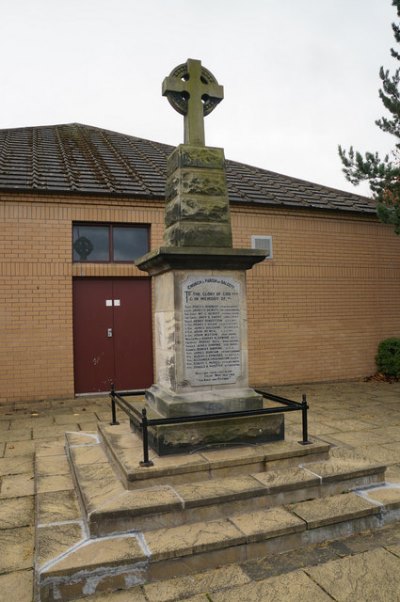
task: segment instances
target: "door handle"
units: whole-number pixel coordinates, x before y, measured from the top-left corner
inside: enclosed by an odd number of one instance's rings
[[[107,337],[110,338],[113,336],[112,328],[108,328],[107,331]]]

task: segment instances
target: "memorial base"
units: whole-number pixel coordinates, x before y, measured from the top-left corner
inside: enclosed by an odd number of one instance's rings
[[[148,426],[148,438],[149,446],[160,456],[175,454],[195,452],[203,448],[236,445],[252,445],[284,440],[284,414],[263,414],[265,415],[250,416],[213,420],[211,415],[209,420],[198,422],[191,422],[189,416],[187,422],[176,424]],[[146,407],[148,420],[162,418],[160,414],[145,404],[135,404],[134,412],[138,418],[130,420],[131,430],[140,435],[142,430],[139,426],[141,419],[141,410]]]
[[[203,391],[194,391],[183,394],[178,394],[164,388],[156,384],[150,387],[146,392],[146,399],[148,407],[161,415],[158,417],[167,417],[192,416],[198,414],[208,414],[239,411],[259,409],[263,407],[263,397],[250,388],[232,388],[226,389],[220,387]]]

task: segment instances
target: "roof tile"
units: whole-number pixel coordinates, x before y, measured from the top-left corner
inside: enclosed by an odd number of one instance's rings
[[[0,130],[0,190],[31,191],[101,194],[160,199],[164,198],[166,171],[166,159],[173,149],[171,146],[95,127],[75,123],[71,124]],[[284,206],[375,213],[375,204],[372,199],[312,183],[233,161],[226,161],[227,180],[230,202],[235,202],[276,206]]]

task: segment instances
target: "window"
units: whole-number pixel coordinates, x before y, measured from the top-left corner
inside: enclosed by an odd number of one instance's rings
[[[262,249],[267,252],[266,259],[272,259],[273,255],[272,250],[272,236],[253,235],[251,238],[251,245],[253,249]]]
[[[147,252],[149,247],[148,240],[148,226],[142,226],[118,225],[96,224],[73,224],[73,262],[132,262]]]

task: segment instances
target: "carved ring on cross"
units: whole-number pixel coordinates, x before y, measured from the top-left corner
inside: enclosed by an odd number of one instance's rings
[[[176,111],[182,115],[187,115],[188,111],[188,97],[185,93],[169,91],[166,95],[169,102]],[[174,68],[169,77],[180,79],[186,81],[189,79],[188,63],[184,63]],[[220,99],[215,98],[205,97],[203,100],[203,115],[206,116],[211,113],[220,101]],[[201,81],[205,84],[218,84],[218,83],[215,77],[209,70],[202,66],[201,69]]]

